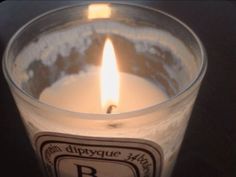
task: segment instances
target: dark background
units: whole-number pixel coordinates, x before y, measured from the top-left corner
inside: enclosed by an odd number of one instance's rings
[[[187,131],[178,160],[173,173],[173,177],[231,177],[236,176],[236,80],[236,3],[231,1],[183,1],[179,2],[163,1],[141,1],[143,3],[170,13],[183,21],[193,29],[202,41],[205,46],[208,56],[209,63],[208,70],[198,97]],[[0,176],[13,177],[13,176],[22,177],[43,177],[37,165],[36,160],[14,102],[2,73],[1,71],[0,76],[0,172]],[[2,56],[5,47],[9,39],[17,29],[30,19],[47,10],[67,4],[76,3],[71,1],[9,1],[0,3],[0,56]],[[140,1],[131,1],[136,2],[140,3]]]

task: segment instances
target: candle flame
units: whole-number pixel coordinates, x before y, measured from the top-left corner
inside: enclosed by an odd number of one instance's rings
[[[101,104],[103,109],[106,109],[112,105],[117,106],[119,101],[119,97],[120,81],[118,67],[116,62],[116,58],[114,48],[111,40],[110,39],[106,39],[103,51],[102,62],[100,77],[101,81]]]
[[[89,4],[88,11],[88,19],[106,18],[109,18],[111,15],[111,9],[109,5],[110,4],[91,4],[90,6]]]

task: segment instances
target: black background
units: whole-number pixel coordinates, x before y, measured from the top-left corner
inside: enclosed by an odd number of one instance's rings
[[[208,56],[208,70],[194,108],[193,112],[186,134],[178,160],[173,173],[173,177],[231,177],[236,176],[236,80],[236,4],[231,1],[180,1],[182,2],[166,1],[157,2],[151,1],[142,1],[142,3],[167,12],[175,16],[183,21],[193,29],[202,41],[206,49]],[[14,102],[2,73],[0,73],[0,176],[4,176],[11,177],[15,176],[20,177],[43,177],[37,165],[36,160]],[[29,20],[41,13],[53,8],[67,4],[76,3],[71,1],[10,1],[0,3],[0,55],[2,56],[5,47],[9,39],[17,29]],[[130,1],[139,3],[141,1]]]

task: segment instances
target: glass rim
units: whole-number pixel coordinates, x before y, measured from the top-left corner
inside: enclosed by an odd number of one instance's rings
[[[184,89],[180,90],[177,94],[161,102],[139,109],[125,112],[110,114],[79,112],[72,111],[65,109],[60,108],[43,102],[29,94],[16,84],[10,75],[8,71],[7,62],[8,55],[15,40],[24,30],[24,29],[29,28],[33,24],[42,18],[48,15],[71,8],[74,8],[80,6],[86,6],[93,3],[91,2],[79,2],[81,3],[71,5],[67,5],[47,11],[35,17],[20,27],[10,39],[5,50],[3,55],[2,66],[4,75],[9,85],[14,87],[19,94],[23,95],[24,99],[30,104],[35,106],[44,108],[50,111],[52,111],[78,117],[79,119],[102,120],[109,118],[109,120],[118,119],[125,119],[143,115],[156,111],[164,107],[168,107],[176,100],[180,99],[184,99],[188,94],[192,90],[197,86],[199,82],[201,82],[206,72],[207,66],[207,59],[206,52],[203,45],[201,41],[191,28],[183,22],[177,18],[161,10],[152,8],[148,6],[131,3],[121,2],[96,2],[96,4],[103,3],[118,5],[127,5],[134,8],[141,8],[145,10],[149,10],[153,12],[161,14],[173,20],[178,23],[190,33],[193,37],[197,44],[200,49],[201,59],[201,64],[196,75],[196,77],[191,80]]]

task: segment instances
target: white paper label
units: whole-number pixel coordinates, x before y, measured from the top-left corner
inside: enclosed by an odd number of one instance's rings
[[[50,177],[160,177],[162,166],[162,152],[160,147],[156,144],[150,141],[144,140],[124,138],[107,138],[95,137],[73,136],[64,134],[52,133],[46,132],[48,133],[41,133],[36,135],[35,140],[38,155],[39,155],[46,173]]]

